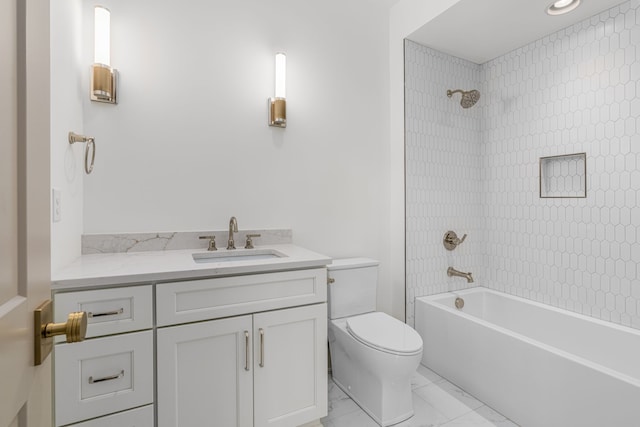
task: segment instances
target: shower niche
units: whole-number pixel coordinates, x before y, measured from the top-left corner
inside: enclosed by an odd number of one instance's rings
[[[539,168],[539,178],[540,198],[586,198],[586,153],[577,153],[572,154],[544,157],[540,157]]]

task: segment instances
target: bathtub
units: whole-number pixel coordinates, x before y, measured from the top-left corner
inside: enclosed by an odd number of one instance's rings
[[[415,328],[423,338],[424,344],[422,363],[523,427],[640,427],[640,331],[610,323],[484,288],[479,287],[468,290],[415,298]],[[457,297],[464,299],[464,307],[458,310],[454,304]]]

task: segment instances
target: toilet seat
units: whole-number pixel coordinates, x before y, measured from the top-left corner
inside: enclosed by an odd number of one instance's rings
[[[397,355],[408,356],[417,354],[421,352],[423,343],[421,337],[414,329],[402,322],[382,312],[373,312],[348,318],[346,322],[348,331],[355,339],[368,346],[380,351]]]

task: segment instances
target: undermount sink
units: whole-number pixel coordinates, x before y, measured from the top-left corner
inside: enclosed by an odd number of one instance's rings
[[[242,250],[218,252],[211,252],[195,253],[191,255],[196,263],[210,263],[227,262],[252,261],[274,259],[286,257],[287,256],[273,249],[253,249],[251,250]]]

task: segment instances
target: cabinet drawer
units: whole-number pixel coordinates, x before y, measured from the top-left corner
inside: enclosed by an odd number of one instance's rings
[[[154,427],[154,418],[153,405],[149,405],[143,407],[107,416],[102,417],[72,425],[72,427],[145,427]]]
[[[157,325],[162,326],[225,317],[301,305],[326,302],[326,268],[305,270],[197,280],[166,283],[156,285],[156,309]]]
[[[153,350],[153,331],[144,331],[135,333],[89,340],[77,343],[55,345],[55,371],[56,425],[60,426],[148,404],[153,402],[153,373],[154,369]]]
[[[54,303],[55,322],[65,322],[68,314],[75,311],[87,311],[88,317],[87,338],[152,328],[152,289],[151,285],[141,286],[119,287],[120,288],[62,293],[55,294]],[[59,342],[64,342],[64,337],[60,337]]]

